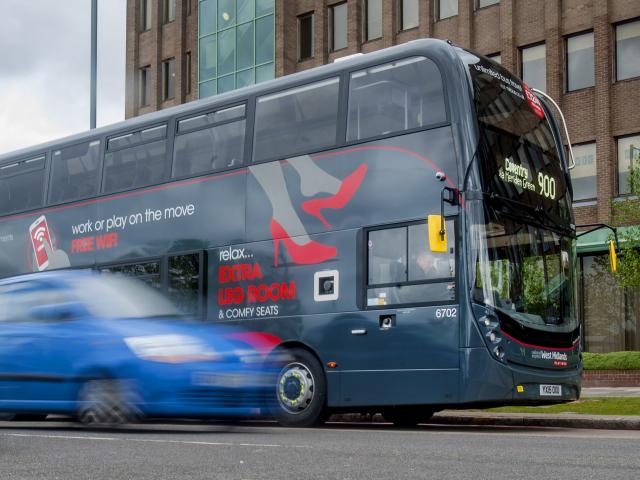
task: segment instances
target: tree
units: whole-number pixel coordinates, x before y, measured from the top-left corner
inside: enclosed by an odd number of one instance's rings
[[[612,203],[612,223],[616,226],[622,226],[627,227],[619,235],[620,259],[615,277],[622,288],[635,288],[640,287],[640,149],[632,148],[631,153],[631,162],[628,179],[630,196]]]

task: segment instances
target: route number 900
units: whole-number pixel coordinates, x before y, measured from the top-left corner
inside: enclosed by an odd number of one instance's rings
[[[556,183],[554,178],[539,171],[538,178],[539,194],[547,198],[554,199],[556,198]]]

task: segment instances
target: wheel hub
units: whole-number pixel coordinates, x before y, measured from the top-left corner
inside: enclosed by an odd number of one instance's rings
[[[281,406],[289,413],[301,413],[310,405],[314,395],[314,378],[310,371],[305,365],[298,363],[294,363],[286,366],[281,373],[278,382],[278,399]]]

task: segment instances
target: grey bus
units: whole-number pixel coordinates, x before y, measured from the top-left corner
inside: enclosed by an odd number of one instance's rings
[[[571,185],[559,130],[546,103],[514,75],[487,58],[443,41],[429,39],[416,41],[143,116],[0,157],[0,277],[57,268],[94,268],[130,274],[164,291],[187,313],[205,321],[241,325],[243,338],[266,357],[285,352],[288,359],[275,382],[273,415],[284,425],[305,426],[321,423],[332,412],[375,412],[400,425],[420,423],[442,408],[564,402],[579,399],[581,366],[580,325],[576,313],[575,227],[571,209]]]

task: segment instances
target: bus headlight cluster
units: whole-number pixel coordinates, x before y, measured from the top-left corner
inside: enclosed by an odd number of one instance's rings
[[[503,338],[500,333],[498,318],[494,315],[489,313],[478,318],[478,321],[484,333],[487,344],[491,350],[493,357],[504,362],[505,361],[505,353],[504,349],[501,345]]]

